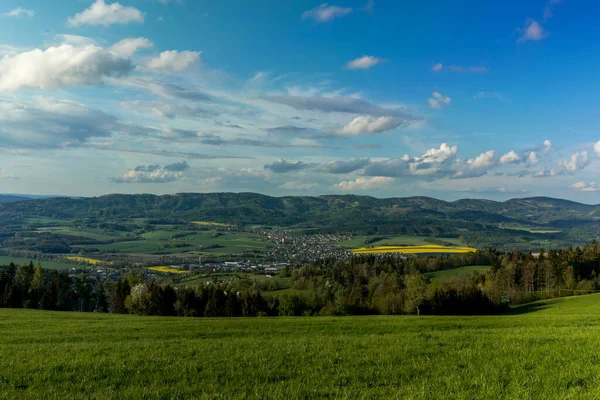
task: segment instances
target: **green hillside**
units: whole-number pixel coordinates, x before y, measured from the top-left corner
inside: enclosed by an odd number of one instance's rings
[[[579,245],[600,237],[600,207],[551,198],[536,198],[514,199],[503,202],[470,199],[448,202],[426,197],[391,198],[381,199],[366,196],[348,195],[309,197],[271,197],[254,193],[185,193],[172,195],[109,195],[91,198],[52,198],[0,203],[0,250],[7,248],[55,253],[69,252],[69,246],[105,244],[111,240],[139,239],[137,232],[150,226],[164,225],[184,227],[191,221],[208,221],[240,227],[262,226],[308,233],[341,233],[361,236],[416,236],[444,241],[458,240],[476,248],[490,247],[507,250],[515,249],[537,251],[541,248],[560,248]],[[30,243],[23,243],[23,237],[32,239]],[[15,239],[15,233],[21,233],[20,239]]]
[[[29,399],[119,399],[123,398],[168,399],[216,398],[225,399],[350,398],[399,398],[430,399],[515,398],[572,399],[597,398],[600,385],[600,365],[598,351],[600,340],[600,294],[530,304],[513,310],[513,315],[490,317],[395,317],[204,319],[145,317],[83,313],[62,313],[7,309],[0,310],[0,331],[3,341],[0,351],[0,398]]]

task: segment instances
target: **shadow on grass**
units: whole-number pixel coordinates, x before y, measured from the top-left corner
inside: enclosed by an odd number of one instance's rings
[[[560,298],[555,299],[543,300],[517,306],[508,311],[503,315],[521,315],[544,310],[549,308],[553,308],[557,305],[565,301],[564,299]]]

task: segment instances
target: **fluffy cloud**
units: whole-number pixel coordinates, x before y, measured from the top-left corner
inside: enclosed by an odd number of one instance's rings
[[[322,23],[327,22],[336,18],[345,16],[352,12],[352,8],[343,8],[338,6],[332,5],[331,6],[326,3],[324,3],[310,10],[306,11],[302,14],[302,19],[312,19],[318,23]]]
[[[185,162],[170,164],[163,167],[157,165],[139,166],[134,169],[129,171],[123,175],[115,178],[111,178],[111,181],[118,183],[163,183],[172,182],[183,178],[185,171],[191,167]]]
[[[438,63],[434,65],[431,70],[433,72],[438,72],[442,71],[443,67],[443,65],[442,63]]]
[[[181,51],[181,52],[173,50],[174,51],[164,51],[157,57],[150,60],[146,67],[151,70],[160,71],[165,71],[182,72],[188,69],[193,64],[198,61],[201,52],[191,51]]]
[[[573,154],[569,160],[560,161],[559,165],[567,171],[570,172],[574,172],[581,169],[585,168],[589,163],[589,159],[588,155],[586,151],[578,152]]]
[[[401,158],[396,158],[374,161],[370,163],[365,171],[365,175],[370,176],[385,176],[390,177],[413,176],[450,176],[455,174],[457,169],[456,162],[456,156],[458,149],[456,146],[449,147],[446,143],[442,143],[439,148],[433,148],[428,150],[420,157],[410,157],[406,155]]]
[[[11,92],[23,88],[36,88],[49,90],[80,85],[93,85],[102,83],[106,77],[127,75],[133,68],[130,60],[113,52],[94,45],[87,45],[78,47],[71,45],[65,44],[57,47],[51,47],[45,50],[36,49],[11,56],[5,56],[0,61],[0,92],[5,91]]]
[[[466,164],[461,167],[453,176],[453,178],[459,179],[471,177],[478,177],[486,174],[488,170],[495,166],[495,151],[491,150],[483,153],[472,159],[467,160]]]
[[[365,114],[373,116],[391,116],[404,119],[408,122],[416,122],[422,120],[422,117],[412,116],[403,109],[389,109],[378,106],[361,99],[350,97],[315,97],[293,96],[264,96],[263,99],[272,102],[287,105],[296,109],[300,110],[321,111],[319,112],[330,113],[335,112],[357,114]]]
[[[549,140],[545,140],[543,144],[544,144],[544,152],[547,152],[551,150],[553,145],[551,141]]]
[[[584,192],[595,192],[600,191],[600,185],[595,183],[596,182],[586,183],[582,181],[581,181],[576,183],[569,186],[569,188],[579,191]]]
[[[356,136],[365,133],[370,134],[379,133],[394,129],[403,125],[407,125],[405,120],[399,120],[392,117],[380,117],[375,119],[368,116],[358,116],[340,130],[336,131],[337,134]]]
[[[499,162],[501,165],[515,163],[520,161],[521,159],[519,155],[514,151],[510,151],[499,158]]]
[[[144,21],[144,16],[141,11],[133,7],[126,7],[118,3],[106,4],[104,0],[96,0],[90,7],[82,12],[77,14],[73,17],[68,18],[68,22],[70,26],[93,25],[108,26],[114,24],[127,24],[131,22],[136,22],[140,23]]]
[[[115,54],[124,57],[130,57],[136,52],[140,49],[150,48],[154,45],[151,41],[146,38],[127,38],[118,42],[111,46],[109,50]]]
[[[539,23],[533,20],[527,22],[524,28],[519,30],[522,35],[516,42],[521,43],[527,41],[538,41],[543,39],[548,36]]]
[[[357,191],[369,190],[388,187],[394,182],[394,178],[391,177],[376,176],[372,177],[360,177],[354,180],[342,181],[332,186],[332,188],[337,190],[350,192]]]
[[[536,152],[535,151],[531,151],[527,157],[527,159],[530,165],[534,165],[538,163],[539,161],[539,159]]]
[[[335,161],[330,162],[323,165],[319,168],[319,172],[324,172],[332,174],[347,174],[366,167],[369,163],[369,158],[361,158],[359,159],[352,159],[345,161],[341,160]]]
[[[600,141],[599,141],[595,143],[594,148],[594,152],[598,155],[600,155]]]
[[[31,17],[35,16],[34,15],[34,11],[29,9],[26,9],[19,7],[5,13],[4,12],[4,16],[9,17],[14,17],[18,18],[22,16]]]
[[[310,163],[305,163],[301,161],[287,161],[281,158],[271,163],[273,164],[268,164],[264,165],[264,169],[270,170],[275,173],[285,173],[297,171],[306,169],[311,168],[316,166],[316,164]]]
[[[359,58],[353,60],[347,63],[346,66],[347,69],[369,69],[374,66],[384,61],[382,58],[381,58],[366,55]]]
[[[440,109],[444,106],[448,106],[451,102],[451,98],[442,95],[441,93],[437,92],[432,92],[432,97],[428,99],[428,103],[430,108],[436,109]]]

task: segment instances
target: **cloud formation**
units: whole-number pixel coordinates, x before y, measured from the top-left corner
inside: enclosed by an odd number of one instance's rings
[[[158,71],[163,71],[182,72],[188,69],[193,64],[197,62],[200,56],[200,52],[194,51],[178,51],[175,50],[171,51],[164,51],[157,57],[151,59],[146,66],[149,70]]]
[[[305,163],[301,161],[287,161],[281,158],[271,163],[273,164],[268,164],[264,165],[264,169],[270,170],[275,173],[285,173],[297,171],[306,169],[311,168],[316,166],[316,164],[310,163]]]
[[[154,45],[151,41],[146,38],[141,37],[139,38],[127,38],[120,41],[116,43],[109,48],[110,51],[115,54],[122,57],[130,57],[140,49],[145,49],[153,47]]]
[[[47,90],[85,85],[95,85],[103,83],[106,77],[127,75],[134,67],[129,59],[113,52],[94,45],[76,46],[64,44],[57,47],[51,47],[45,50],[36,49],[0,59],[0,92],[11,92],[23,88],[35,88]]]
[[[34,10],[21,8],[22,7],[19,7],[14,9],[3,14],[4,16],[9,17],[13,17],[18,18],[22,16],[29,17],[33,17],[34,15]]]
[[[0,101],[0,147],[43,149],[82,145],[92,138],[103,138],[110,137],[113,131],[120,129],[116,118],[104,112],[92,109],[77,103],[51,98],[39,97],[32,103]]]
[[[345,8],[333,5],[329,5],[326,3],[324,3],[310,10],[306,11],[302,14],[302,19],[311,19],[318,23],[322,23],[330,21],[336,18],[342,17],[347,15],[352,12],[352,8]]]
[[[514,151],[511,150],[511,151],[505,154],[499,158],[499,164],[503,165],[506,164],[516,163],[520,161],[521,161],[521,157]]]
[[[144,14],[139,10],[133,7],[126,7],[117,2],[110,4],[106,4],[104,0],[96,0],[89,8],[67,19],[70,26],[75,27],[86,25],[107,26],[115,24],[119,24],[123,25],[133,22],[142,23],[144,20]]]
[[[529,20],[526,24],[524,28],[519,30],[521,32],[521,36],[517,41],[517,43],[520,43],[528,41],[538,41],[543,39],[547,37],[548,35],[539,23],[533,20]]]
[[[335,112],[355,114],[365,114],[373,116],[389,116],[403,118],[408,122],[416,122],[422,120],[422,117],[412,116],[403,109],[389,109],[378,106],[361,99],[350,97],[315,97],[293,96],[279,95],[281,96],[263,96],[262,99],[272,102],[287,105],[296,109],[300,110],[321,111],[319,112],[330,113]]]
[[[596,192],[600,191],[600,184],[596,184],[595,182],[586,183],[582,181],[580,181],[569,186],[569,188],[579,191],[584,192]]]
[[[342,135],[356,136],[362,134],[374,134],[383,132],[397,128],[401,126],[408,126],[408,121],[391,117],[384,117],[374,118],[367,116],[358,116],[340,130],[335,132]]]
[[[359,158],[361,159],[340,160],[327,163],[319,167],[318,171],[333,174],[347,174],[366,167],[369,163],[369,158]]]
[[[332,188],[338,190],[348,192],[370,190],[389,187],[396,180],[391,177],[373,176],[375,177],[360,177],[354,180],[342,181],[332,186]]]
[[[347,63],[346,66],[347,69],[369,69],[374,66],[384,61],[382,58],[371,56],[366,55],[359,58],[353,60]]]
[[[190,168],[187,162],[182,162],[166,165],[162,167],[158,165],[139,166],[118,177],[112,178],[110,180],[116,183],[166,183],[178,180],[184,177],[184,172]]]
[[[438,92],[432,92],[432,97],[428,99],[428,103],[430,108],[436,109],[440,109],[445,106],[449,105],[451,102],[451,98],[447,97]]]

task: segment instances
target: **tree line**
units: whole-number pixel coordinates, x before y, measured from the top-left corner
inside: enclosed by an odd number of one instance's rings
[[[473,315],[502,313],[510,306],[547,298],[589,293],[600,290],[600,246],[595,241],[585,246],[560,250],[542,251],[538,254],[488,250],[462,254],[408,258],[395,255],[363,255],[344,260],[327,259],[281,271],[291,277],[291,289],[280,295],[262,295],[259,284],[250,280],[235,280],[219,284],[209,283],[192,287],[186,285],[144,280],[141,274],[132,273],[115,280],[103,280],[83,275],[72,277],[68,273],[44,269],[39,265],[30,264],[19,266],[12,264],[0,270],[0,307],[77,311],[87,311],[172,316],[205,317],[330,315],[403,314]],[[435,281],[430,280],[430,272],[470,265],[490,265],[489,271]]]

